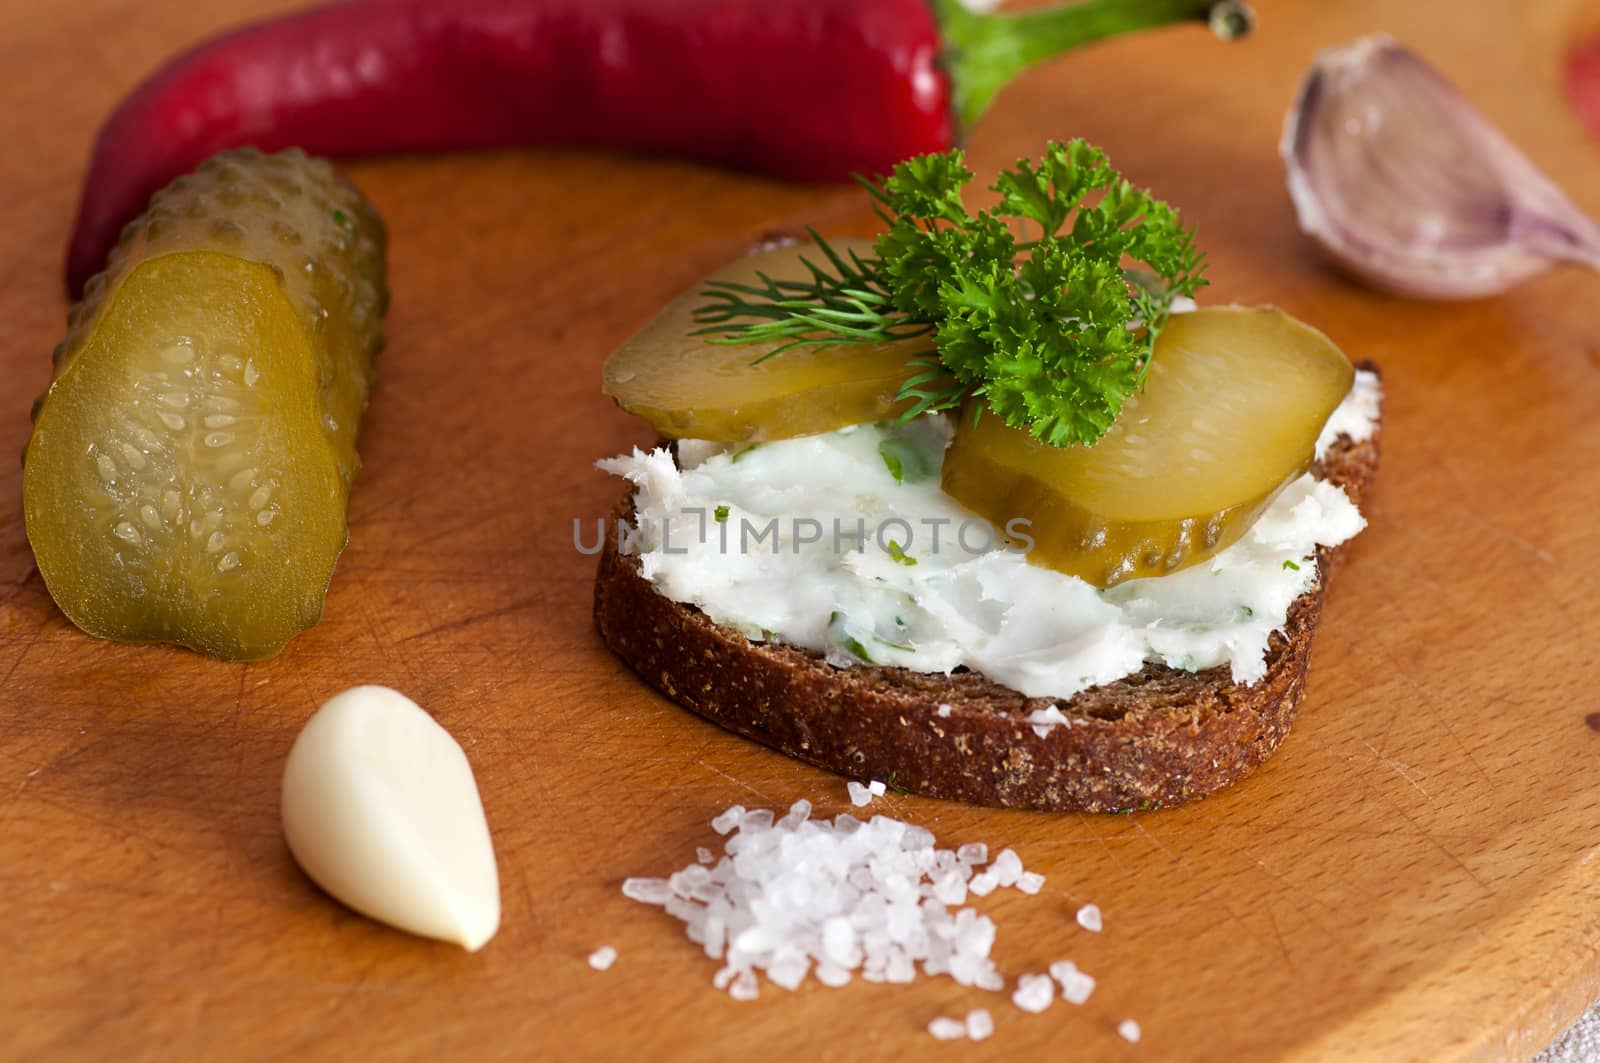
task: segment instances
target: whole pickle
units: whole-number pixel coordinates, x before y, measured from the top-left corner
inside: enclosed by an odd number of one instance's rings
[[[266,658],[319,620],[333,568],[347,540],[346,501],[359,461],[355,445],[386,309],[384,225],[373,207],[326,162],[295,150],[267,156],[248,148],[216,156],[154,196],[147,212],[126,228],[104,271],[90,281],[68,318],[69,333],[55,351],[53,380],[34,408],[34,429],[23,460],[26,532],[47,589],[69,620],[91,635],[128,641],[173,643],[228,660]]]

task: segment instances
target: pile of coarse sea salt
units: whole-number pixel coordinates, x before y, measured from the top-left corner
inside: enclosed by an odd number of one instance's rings
[[[811,975],[826,986],[843,986],[856,977],[872,982],[909,983],[918,975],[947,975],[959,984],[998,992],[1008,984],[989,955],[997,934],[993,920],[964,905],[969,895],[982,896],[1002,887],[1036,895],[1045,877],[1026,870],[1015,851],[1003,848],[991,862],[986,844],[977,843],[941,850],[928,830],[881,814],[864,820],[842,813],[832,820],[811,818],[811,803],[801,799],[779,819],[769,810],[731,807],[711,821],[713,829],[726,838],[722,858],[701,847],[697,861],[665,878],[629,878],[622,892],[633,900],[661,907],[686,925],[687,936],[723,964],[712,983],[739,1001],[759,996],[757,970],[778,986],[794,991]],[[1024,1011],[1041,1012],[1056,999],[1055,982],[1068,1002],[1084,1004],[1094,987],[1094,979],[1065,959],[1051,965],[1049,974],[1023,974],[1011,998]],[[934,1037],[987,1037],[993,1028],[986,1011],[979,1009],[963,1021],[939,1017],[928,1025]],[[1087,929],[1099,930],[1099,910],[1087,905],[1078,922]],[[1138,1027],[1127,1021],[1118,1031],[1133,1041]]]

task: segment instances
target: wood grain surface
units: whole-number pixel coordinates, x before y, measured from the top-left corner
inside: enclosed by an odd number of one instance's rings
[[[1384,28],[1429,54],[1590,211],[1600,211],[1599,154],[1558,99],[1558,56],[1585,7],[1576,0],[1261,0],[1259,35],[1226,48],[1189,29],[1111,43],[1031,74],[1002,97],[969,144],[980,175],[1057,137],[1084,135],[1198,222],[1218,301],[1273,302],[1326,329],[1352,357],[1381,360],[1388,385],[1386,459],[1370,523],[1330,595],[1300,721],[1274,760],[1240,785],[1194,806],[1124,817],[1004,813],[891,795],[879,808],[932,829],[943,843],[1010,845],[1049,878],[1043,894],[978,901],[1000,924],[995,956],[1011,977],[1068,955],[1101,980],[1089,1004],[1033,1015],[947,980],[782,991],[739,1004],[710,988],[714,966],[663,913],[620,896],[622,878],[682,867],[727,804],[847,808],[843,782],[720,732],[655,695],[605,653],[589,621],[592,560],[573,551],[571,521],[605,514],[619,488],[590,464],[651,436],[598,393],[601,360],[662,303],[772,226],[870,232],[873,219],[853,190],[788,186],[672,162],[556,150],[375,161],[348,168],[391,223],[393,308],[350,512],[352,535],[319,626],[266,664],[222,665],[174,649],[112,645],[82,636],[54,610],[30,561],[14,461],[0,465],[0,1058],[636,1059],[1141,1058],[1525,1058],[1600,993],[1600,738],[1594,657],[1600,642],[1600,280],[1574,271],[1547,276],[1505,297],[1454,307],[1375,296],[1331,274],[1296,232],[1275,149],[1282,115],[1315,49]],[[504,929],[480,955],[418,940],[354,916],[320,894],[293,866],[278,830],[279,771],[296,729],[324,698],[362,681],[405,690],[459,737],[475,765],[501,863]],[[0,454],[17,454],[64,319],[60,261],[91,138],[102,116],[147,70],[180,46],[273,5],[263,0],[4,2],[0,26]],[[984,1044],[937,1045],[922,1031],[933,1016],[993,1009],[997,1032]],[[1071,912],[1088,900],[1105,910],[1103,934],[1079,931]],[[603,943],[621,952],[609,973],[591,972],[584,957]],[[1113,1031],[1125,1016],[1143,1024],[1144,1042],[1127,1046]]]

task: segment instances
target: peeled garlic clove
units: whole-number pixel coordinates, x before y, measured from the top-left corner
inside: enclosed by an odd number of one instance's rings
[[[1424,59],[1383,35],[1319,54],[1286,121],[1281,150],[1301,228],[1350,273],[1381,290],[1423,298],[1460,299],[1497,294],[1563,260],[1600,268],[1600,229]]]
[[[474,952],[495,935],[501,912],[496,862],[474,776],[461,747],[440,725],[406,696],[382,686],[360,686],[332,698],[309,720],[293,745],[285,769],[282,796],[283,826],[289,849],[306,873],[329,894],[365,915],[416,934],[454,942]]]

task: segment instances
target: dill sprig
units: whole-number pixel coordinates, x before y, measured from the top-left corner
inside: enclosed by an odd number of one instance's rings
[[[812,228],[806,230],[826,260],[821,265],[805,257],[801,261],[811,275],[810,280],[778,280],[759,272],[760,285],[712,280],[704,294],[714,301],[696,309],[695,320],[704,326],[694,334],[714,336],[717,343],[763,343],[782,341],[781,345],[756,360],[756,364],[798,347],[829,347],[841,344],[874,344],[931,334],[935,326],[930,322],[912,320],[895,307],[893,294],[881,283],[878,259],[864,259],[852,250],[847,257],[838,253]]]
[[[974,417],[985,408],[1050,445],[1092,444],[1112,425],[1124,402],[1145,380],[1155,340],[1177,296],[1192,296],[1204,283],[1204,260],[1174,209],[1123,179],[1098,149],[1079,140],[1050,144],[1038,165],[1024,158],[990,185],[1000,202],[974,215],[963,204],[962,192],[974,177],[959,150],[916,157],[899,165],[882,184],[858,178],[888,230],[874,242],[874,255],[840,254],[813,231],[820,257],[803,259],[809,278],[783,281],[759,274],[759,284],[712,282],[695,317],[713,343],[778,343],[758,362],[801,347],[824,348],[845,344],[872,345],[927,336],[931,345],[911,358],[898,398],[909,403],[903,418],[970,404]],[[1031,223],[1038,236],[1025,240],[1020,230]]]

